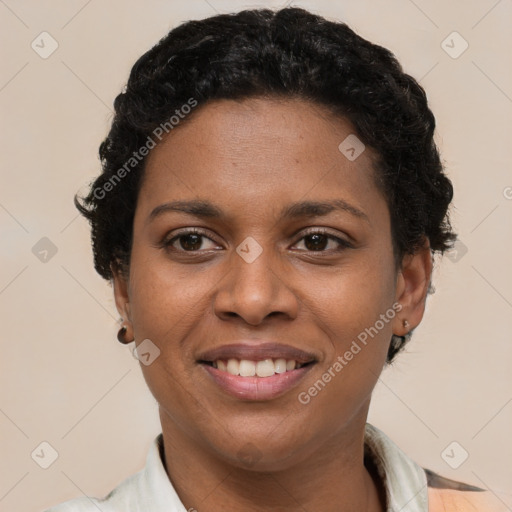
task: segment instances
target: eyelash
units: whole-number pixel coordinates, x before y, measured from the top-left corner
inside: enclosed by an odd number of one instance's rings
[[[302,240],[308,236],[317,234],[327,236],[327,238],[335,241],[341,246],[337,249],[313,251],[300,251],[303,252],[324,253],[335,252],[340,252],[348,248],[354,247],[347,241],[331,234],[326,230],[322,228],[311,228],[302,234],[302,236],[296,243]],[[199,253],[201,250],[193,251],[186,251],[182,249],[177,249],[172,246],[174,242],[187,235],[198,235],[207,238],[213,242],[216,242],[211,239],[205,231],[197,228],[187,229],[174,235],[171,239],[165,238],[161,244],[161,248],[169,249],[170,248],[178,252],[191,254],[192,253]]]

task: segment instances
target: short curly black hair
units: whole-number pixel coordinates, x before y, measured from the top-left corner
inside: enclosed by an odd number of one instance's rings
[[[279,10],[261,9],[249,10],[186,22],[172,30],[134,63],[126,88],[114,101],[115,114],[109,134],[99,147],[102,172],[92,184],[88,195],[82,199],[75,196],[75,205],[91,224],[95,268],[102,277],[111,280],[114,271],[126,272],[129,266],[134,213],[150,141],[155,144],[155,134],[174,128],[173,117],[182,123],[194,115],[182,116],[196,105],[202,106],[210,100],[264,97],[298,98],[328,107],[330,111],[351,121],[357,135],[377,156],[375,174],[389,207],[394,251],[397,261],[429,242],[432,253],[446,251],[455,239],[448,217],[448,208],[453,196],[452,184],[445,174],[434,139],[435,119],[428,106],[425,92],[415,79],[403,72],[402,67],[391,52],[360,37],[344,23],[330,21],[300,8],[286,8]],[[409,338],[393,336],[388,355],[389,363]]]

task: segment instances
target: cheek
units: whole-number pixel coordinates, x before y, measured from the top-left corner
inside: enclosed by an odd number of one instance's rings
[[[214,281],[208,272],[201,273],[192,271],[192,265],[173,265],[157,251],[152,249],[144,251],[140,243],[139,248],[133,252],[131,262],[132,273],[130,277],[130,300],[136,339],[153,338],[164,343],[168,340],[180,338],[179,334],[185,330],[198,319],[200,310],[204,307],[206,292]]]
[[[208,283],[194,274],[180,272],[178,266],[173,267],[160,256],[149,258],[147,254],[154,255],[157,251],[139,249],[133,252],[131,261],[130,292],[131,316],[137,345],[148,339],[157,347],[158,356],[148,365],[140,363],[141,370],[149,389],[157,401],[167,412],[177,424],[186,424],[186,417],[194,411],[197,399],[190,390],[190,360],[192,356],[190,348],[184,341],[199,323],[201,315],[204,315],[204,307],[205,287]],[[201,405],[195,413],[199,414]]]
[[[367,404],[385,363],[389,344],[392,334],[392,321],[395,315],[392,305],[393,297],[392,293],[385,293],[381,282],[374,280],[371,289],[364,289],[364,283],[353,277],[339,280],[337,286],[333,286],[315,300],[315,320],[332,341],[327,356],[316,376],[306,387],[298,390],[296,399],[300,405],[302,412],[310,418],[312,431],[322,436],[342,429],[346,423]]]
[[[368,254],[355,257],[345,265],[341,266],[334,272],[318,279],[315,286],[309,294],[303,296],[312,315],[312,321],[317,321],[328,329],[329,336],[339,341],[339,351],[349,341],[355,338],[366,329],[374,325],[376,321],[392,307],[395,295],[395,276],[391,262],[384,257],[372,258]],[[383,326],[379,324],[379,331],[390,332],[391,328],[391,322],[386,322]]]
[[[384,257],[359,262],[341,269],[311,297],[310,307],[312,319],[329,338],[332,343],[317,379],[309,389],[301,389],[303,393],[301,403],[308,402],[305,406],[317,410],[322,410],[332,421],[333,428],[340,417],[347,417],[361,406],[370,395],[384,366],[391,337],[393,320],[396,314],[393,308],[395,275],[391,263]]]

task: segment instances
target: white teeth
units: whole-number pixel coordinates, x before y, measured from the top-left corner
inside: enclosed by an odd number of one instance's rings
[[[256,365],[256,373],[258,377],[266,377],[274,375],[275,371],[275,368],[274,363],[272,359],[267,359],[263,361],[258,361]]]
[[[279,373],[278,374],[286,372],[286,359],[281,359],[283,358],[275,360],[274,364],[275,368],[275,373]]]
[[[213,361],[211,366],[235,376],[250,377],[256,376],[261,377],[269,377],[275,374],[280,374],[300,368],[305,365],[296,362],[295,360],[287,360],[283,358],[274,359],[267,359],[259,361],[243,360],[232,359],[226,360],[221,360]]]
[[[256,373],[256,365],[253,361],[245,360],[241,360],[239,366],[239,372],[240,376],[246,377],[250,377],[255,375]]]
[[[229,359],[227,363],[227,372],[233,375],[239,375],[239,361],[235,359]]]

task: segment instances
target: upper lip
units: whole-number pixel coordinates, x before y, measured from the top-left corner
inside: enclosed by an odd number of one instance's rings
[[[305,351],[289,345],[273,342],[262,342],[246,341],[225,345],[207,350],[201,353],[197,360],[201,362],[209,362],[232,359],[258,361],[269,359],[279,359],[294,360],[298,363],[303,364],[316,361],[317,359],[314,354]]]

